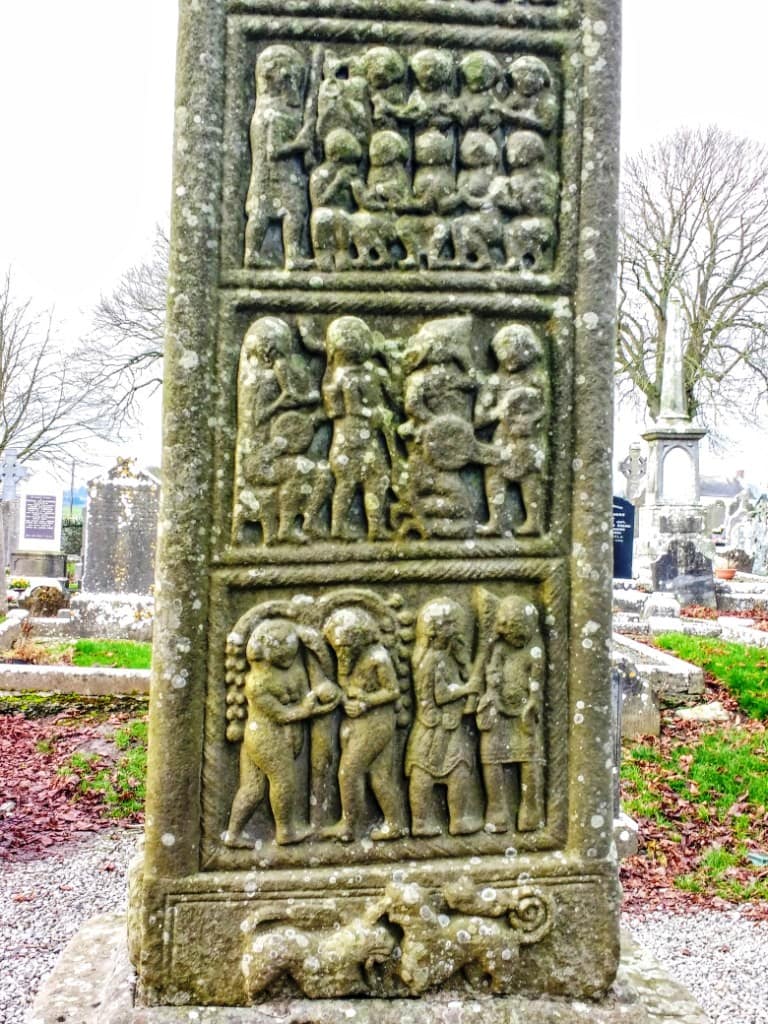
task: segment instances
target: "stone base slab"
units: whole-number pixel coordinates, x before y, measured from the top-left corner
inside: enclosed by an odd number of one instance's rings
[[[600,1003],[560,1000],[446,995],[411,999],[380,1000],[368,999],[275,1001],[252,1007],[215,1007],[185,1006],[143,1007],[134,1005],[134,979],[127,955],[124,916],[113,914],[96,917],[86,923],[67,946],[53,971],[40,989],[25,1024],[226,1024],[343,1024],[350,1021],[365,1024],[588,1024],[707,1024],[708,1018],[687,992],[625,934],[622,938],[621,966],[610,997]]]

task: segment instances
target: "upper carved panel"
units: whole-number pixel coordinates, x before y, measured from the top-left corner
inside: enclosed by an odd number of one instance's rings
[[[239,145],[250,167],[243,201],[239,266],[250,271],[351,272],[353,278],[366,271],[449,272],[501,271],[521,277],[531,287],[546,287],[557,266],[561,234],[561,160],[557,136],[563,115],[563,84],[558,60],[527,52],[382,45],[307,44],[293,41],[268,44],[251,58],[252,88],[236,129],[250,136]]]

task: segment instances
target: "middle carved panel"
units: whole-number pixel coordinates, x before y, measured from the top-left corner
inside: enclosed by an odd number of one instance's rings
[[[541,538],[550,530],[556,391],[551,372],[553,340],[546,325],[521,319],[489,321],[468,315],[394,322],[347,315],[334,317],[265,315],[255,318],[246,329],[237,369],[237,410],[231,540],[236,547],[336,543],[483,538]]]

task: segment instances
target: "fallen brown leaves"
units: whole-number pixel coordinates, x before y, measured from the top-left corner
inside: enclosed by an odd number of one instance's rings
[[[675,878],[695,873],[702,856],[714,847],[730,850],[736,845],[732,821],[737,815],[751,814],[750,845],[763,850],[768,849],[768,814],[763,807],[757,812],[741,798],[732,805],[720,821],[715,815],[703,821],[691,797],[699,796],[698,788],[692,779],[687,784],[688,797],[670,785],[685,780],[693,759],[690,754],[679,757],[677,770],[654,762],[645,781],[660,802],[660,812],[669,824],[660,824],[652,818],[638,817],[639,833],[639,853],[622,862],[620,876],[624,892],[623,909],[641,914],[661,910],[678,912],[693,911],[703,908],[728,910],[734,904],[711,893],[683,890],[674,885]],[[713,725],[677,720],[669,712],[663,716],[662,734],[659,739],[649,737],[644,741],[667,761],[675,747],[694,745],[704,731],[712,731]],[[741,712],[737,703],[715,677],[705,674],[708,700],[719,700],[732,716],[732,725],[746,731],[765,732],[765,725],[752,720]],[[768,867],[756,871],[754,867],[732,867],[726,873],[729,878],[745,885],[758,879],[768,879]],[[768,920],[768,901],[756,900],[748,904],[739,904],[744,917]],[[631,784],[622,781],[622,794],[630,795]]]
[[[734,618],[750,619],[754,621],[754,628],[761,631],[768,631],[768,608],[756,607],[745,610],[736,610],[722,611],[702,605],[691,605],[681,608],[681,617],[703,620],[717,620],[722,614]]]
[[[104,723],[58,716],[29,720],[19,715],[0,715],[0,860],[29,859],[83,835],[114,826],[113,822],[104,819],[100,799],[92,794],[78,794],[77,801],[73,800],[79,781],[78,775],[61,776],[57,771],[75,751],[95,750],[108,763],[108,745],[104,740],[123,716],[113,716]]]

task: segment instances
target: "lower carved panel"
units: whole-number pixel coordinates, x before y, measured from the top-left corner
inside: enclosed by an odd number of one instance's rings
[[[241,1005],[285,998],[412,997],[439,991],[456,994],[600,997],[612,983],[618,948],[618,888],[609,876],[533,877],[528,880],[480,877],[472,866],[444,883],[430,884],[405,869],[392,871],[388,884],[322,892],[269,893],[253,885],[252,876],[243,876],[247,887],[239,892],[189,891],[167,896],[163,912],[164,956],[163,988],[147,987],[141,996],[150,1003]],[[239,881],[230,875],[229,886]]]

